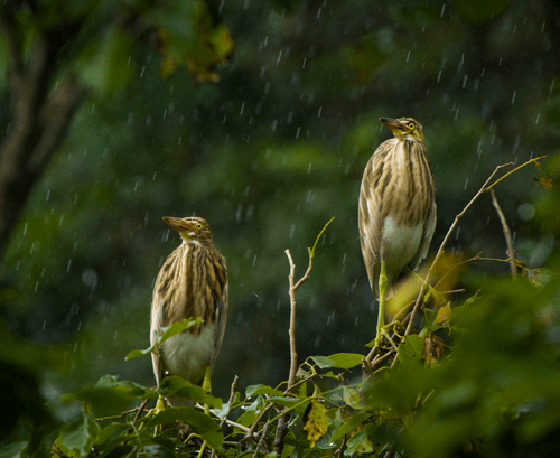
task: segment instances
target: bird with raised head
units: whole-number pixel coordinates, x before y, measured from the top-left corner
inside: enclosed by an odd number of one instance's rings
[[[363,176],[358,206],[358,222],[362,251],[369,282],[376,298],[380,301],[380,305],[375,345],[379,344],[380,329],[384,324],[385,298],[389,299],[392,295],[391,285],[397,278],[402,268],[408,264],[415,271],[422,260],[426,258],[431,240],[436,226],[436,214],[435,185],[430,166],[421,124],[413,118],[390,119],[380,118],[381,123],[392,131],[394,138],[384,141],[376,150],[366,165]]]
[[[155,345],[158,338],[167,327],[186,318],[203,318],[203,323],[193,326],[163,342],[152,354],[153,371],[159,386],[163,378],[168,375],[177,375],[194,384],[199,384],[204,379],[203,387],[211,391],[210,373],[221,347],[225,330],[228,301],[228,285],[225,259],[215,247],[210,229],[206,221],[200,217],[163,217],[164,221],[179,233],[182,243],[168,257],[160,269],[153,291],[151,308],[150,335],[151,344]],[[175,397],[168,397],[168,402],[172,405],[180,405],[185,403],[182,399]]]

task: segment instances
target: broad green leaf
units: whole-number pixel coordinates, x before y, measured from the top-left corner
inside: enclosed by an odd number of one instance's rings
[[[195,319],[185,319],[179,322],[177,322],[167,328],[163,328],[164,332],[161,336],[158,336],[156,343],[145,349],[137,349],[133,350],[125,357],[125,361],[129,362],[128,361],[134,358],[152,353],[158,345],[160,345],[168,339],[184,331],[185,330],[197,325],[205,321],[199,317]]]
[[[335,431],[331,437],[331,441],[335,441],[341,438],[346,434],[353,430],[359,425],[372,416],[372,413],[362,412],[358,412],[351,416],[339,429]]]
[[[61,399],[65,402],[79,401],[89,405],[93,409],[95,416],[106,416],[119,413],[128,408],[131,402],[148,398],[156,398],[158,394],[146,387],[129,381],[119,381],[117,376],[109,375],[104,375],[95,385],[87,386],[76,393],[63,395]]]
[[[313,359],[317,365],[321,368],[323,368],[334,367],[335,365],[334,361],[333,361],[327,357],[323,356],[312,356],[311,359]]]
[[[363,355],[359,354],[345,353],[339,353],[328,356],[328,359],[334,363],[334,367],[345,369],[348,369],[362,364]]]
[[[90,451],[97,432],[97,427],[89,415],[83,414],[82,419],[74,421],[63,427],[60,431],[60,438],[63,445],[68,449],[76,453],[76,456],[84,456],[88,455]]]
[[[192,384],[179,376],[170,376],[164,378],[160,385],[160,391],[166,394],[172,394],[187,399],[214,407],[221,408],[222,404],[222,400],[209,394],[200,386]]]
[[[413,363],[414,364],[418,364],[423,355],[423,348],[424,344],[423,340],[420,336],[416,335],[408,335],[410,336],[405,336],[404,341],[399,348],[399,361],[404,365]]]
[[[146,426],[149,429],[161,424],[177,421],[181,421],[188,424],[193,431],[201,435],[208,443],[211,447],[217,450],[221,450],[222,446],[223,438],[219,425],[211,417],[188,406],[180,407],[169,408],[156,414],[153,418],[149,420]]]
[[[279,396],[283,395],[282,391],[277,390],[265,385],[260,384],[256,385],[251,385],[246,388],[245,393],[246,397],[257,395],[264,394]]]
[[[19,442],[14,442],[0,449],[0,458],[20,458],[27,456],[27,451],[28,441],[21,441]]]

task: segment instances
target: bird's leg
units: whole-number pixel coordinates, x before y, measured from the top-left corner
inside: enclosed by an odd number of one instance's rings
[[[376,335],[375,340],[375,344],[374,348],[379,349],[380,347],[380,341],[383,329],[385,325],[384,315],[385,311],[385,296],[386,290],[388,286],[388,281],[385,270],[385,262],[383,259],[381,262],[381,268],[379,280],[380,297],[379,298],[379,314],[377,324]]]
[[[156,415],[160,412],[166,410],[165,399],[163,395],[159,395],[158,400],[155,407],[147,412],[146,417],[150,417],[154,415]],[[154,433],[154,437],[155,437],[161,433],[163,429],[161,425],[156,425]]]

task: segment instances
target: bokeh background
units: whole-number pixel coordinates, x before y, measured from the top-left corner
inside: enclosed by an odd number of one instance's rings
[[[357,228],[357,201],[363,169],[375,148],[392,134],[377,121],[381,117],[414,117],[422,123],[437,188],[438,221],[430,252],[434,254],[453,220],[497,166],[510,160],[518,165],[536,156],[551,155],[542,162],[545,175],[556,176],[560,135],[560,36],[559,9],[553,0],[468,0],[415,2],[246,0],[236,1],[206,1],[213,21],[228,28],[235,45],[228,65],[216,67],[219,82],[198,82],[186,64],[171,72],[162,71],[161,47],[149,37],[129,40],[124,59],[113,61],[107,74],[103,60],[77,64],[74,69],[90,88],[66,139],[32,193],[2,261],[0,275],[7,295],[0,312],[13,332],[30,342],[61,348],[67,363],[65,372],[41,371],[43,390],[51,402],[109,373],[143,384],[154,384],[149,357],[123,362],[129,350],[148,347],[151,289],[163,260],[179,243],[179,236],[162,222],[161,216],[201,215],[209,221],[217,248],[227,257],[230,297],[227,331],[213,376],[215,395],[227,399],[234,375],[239,375],[238,389],[257,383],[276,385],[287,378],[289,365],[288,322],[288,263],[284,250],[290,249],[300,277],[308,264],[307,250],[330,217],[336,217],[319,242],[311,279],[298,291],[297,345],[300,363],[308,356],[347,352],[365,353],[374,333],[376,309],[363,266]],[[496,193],[512,230],[520,259],[531,267],[547,267],[559,245],[558,189],[546,190],[536,182],[541,173],[532,165],[497,185]],[[506,258],[502,229],[488,196],[483,196],[463,219],[448,248],[464,257],[483,252],[486,257]],[[0,78],[2,137],[10,130],[9,87],[6,78]],[[508,264],[480,263],[468,269],[487,275],[508,275]],[[2,51],[3,75],[7,75],[6,50]]]

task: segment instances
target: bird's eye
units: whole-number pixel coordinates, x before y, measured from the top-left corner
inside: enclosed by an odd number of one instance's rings
[[[201,223],[197,223],[197,230],[201,230],[203,226]]]
[[[415,127],[414,123],[412,122],[410,122],[407,127],[408,127],[409,130],[413,131]]]

